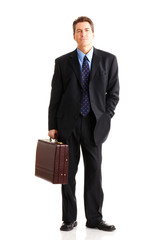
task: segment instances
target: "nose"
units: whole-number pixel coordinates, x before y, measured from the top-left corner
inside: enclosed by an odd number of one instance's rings
[[[81,33],[81,37],[84,37],[85,35],[85,30],[82,30]]]

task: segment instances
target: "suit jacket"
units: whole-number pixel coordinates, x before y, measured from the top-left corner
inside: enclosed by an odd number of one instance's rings
[[[52,81],[52,86],[50,102],[49,109],[49,130],[53,129],[57,129],[61,137],[67,139],[71,134],[76,122],[76,120],[79,116],[80,112],[80,107],[83,91],[81,83],[81,72],[77,54],[77,50],[74,51],[60,57],[55,60],[55,69]],[[94,140],[96,145],[105,141],[108,135],[110,128],[111,117],[114,115],[114,111],[117,104],[119,100],[119,91],[118,68],[116,57],[112,54],[94,48],[91,69],[89,80],[89,95],[91,107],[95,116],[96,120],[94,131]]]

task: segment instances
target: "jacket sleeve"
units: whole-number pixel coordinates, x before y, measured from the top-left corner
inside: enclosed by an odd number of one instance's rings
[[[48,114],[48,130],[57,129],[57,123],[56,116],[59,104],[61,99],[62,93],[62,83],[60,67],[58,62],[56,59],[55,64],[54,75],[53,75],[51,87],[51,94],[49,107]]]
[[[116,57],[114,56],[110,69],[109,74],[109,79],[107,88],[106,93],[106,113],[110,115],[110,117],[113,117],[114,113],[114,111],[119,100],[119,86],[118,69],[118,65]]]

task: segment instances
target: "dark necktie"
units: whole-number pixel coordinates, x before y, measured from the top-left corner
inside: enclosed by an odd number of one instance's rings
[[[90,110],[89,93],[89,65],[87,59],[87,57],[85,56],[83,61],[82,68],[82,81],[83,95],[82,99],[81,104],[80,112],[83,117],[84,117],[88,114]]]

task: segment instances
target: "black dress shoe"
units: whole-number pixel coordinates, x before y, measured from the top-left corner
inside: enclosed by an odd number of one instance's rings
[[[63,222],[62,226],[60,228],[61,231],[68,231],[73,230],[73,228],[77,226],[77,221],[72,222],[74,223],[69,223]]]
[[[112,231],[116,230],[115,226],[114,225],[110,225],[106,223],[104,223],[106,222],[102,220],[102,221],[97,224],[97,225],[93,227],[87,224],[85,225],[89,228],[98,228],[99,230],[108,231]]]

